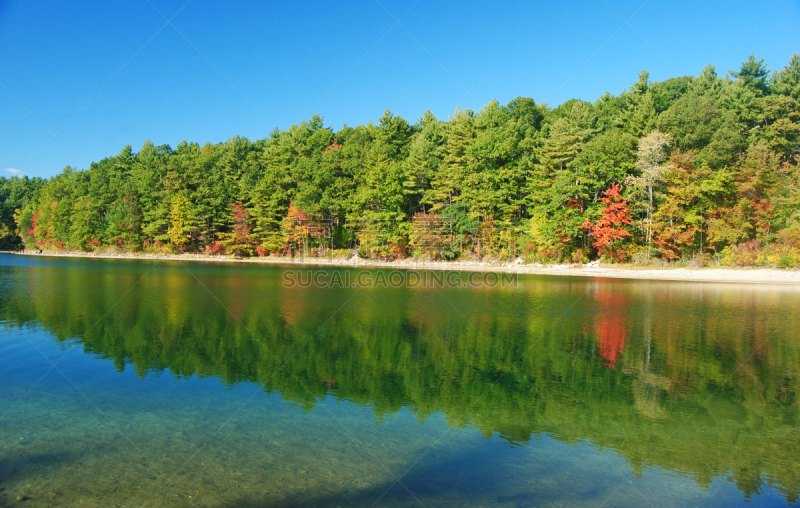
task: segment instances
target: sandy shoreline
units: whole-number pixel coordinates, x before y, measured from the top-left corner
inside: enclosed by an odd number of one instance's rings
[[[94,258],[111,259],[125,259],[230,263],[273,264],[307,266],[333,266],[369,268],[393,268],[419,270],[439,270],[497,272],[548,275],[678,281],[719,282],[761,284],[800,284],[800,270],[795,269],[785,270],[762,268],[659,268],[646,267],[638,268],[621,266],[592,264],[580,266],[557,265],[553,266],[539,266],[510,263],[468,262],[423,262],[410,259],[391,262],[383,261],[306,258],[265,258],[237,259],[227,256],[210,256],[199,254],[185,254],[179,255],[144,253],[116,253],[46,252],[42,254],[27,252],[21,255],[33,256]]]

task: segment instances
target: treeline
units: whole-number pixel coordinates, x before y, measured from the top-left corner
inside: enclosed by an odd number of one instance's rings
[[[584,262],[597,257],[618,260],[800,266],[800,58],[796,53],[783,69],[773,72],[753,56],[723,78],[709,65],[700,74],[651,83],[645,70],[631,88],[617,96],[606,94],[593,103],[573,99],[555,108],[521,96],[504,106],[494,100],[478,112],[458,110],[445,122],[427,112],[413,124],[387,110],[377,123],[332,130],[317,116],[255,142],[238,136],[218,145],[181,142],[175,149],[146,142],[137,154],[129,147],[81,172],[71,168],[44,182],[14,178],[0,181],[5,241],[43,248],[158,250],[241,255],[331,255],[350,248],[365,257],[504,258],[524,257],[528,260]],[[5,189],[25,189],[22,195],[11,196]]]
[[[40,178],[17,177],[5,178],[0,176],[0,249],[19,247],[21,240],[20,235],[27,236],[19,230],[16,221],[20,210],[32,204],[33,195],[46,183]]]

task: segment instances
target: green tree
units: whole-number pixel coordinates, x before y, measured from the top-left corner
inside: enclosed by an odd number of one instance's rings
[[[748,59],[742,63],[739,71],[729,71],[730,75],[737,79],[745,86],[754,90],[759,96],[763,96],[769,94],[769,72],[763,59],[757,61],[755,55],[751,54]]]

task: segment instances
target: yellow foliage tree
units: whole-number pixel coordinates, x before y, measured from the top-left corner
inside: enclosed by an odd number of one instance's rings
[[[174,195],[171,201],[170,216],[171,224],[168,230],[168,235],[171,243],[180,251],[188,241],[187,233],[188,227],[188,218],[189,199],[182,195]]]

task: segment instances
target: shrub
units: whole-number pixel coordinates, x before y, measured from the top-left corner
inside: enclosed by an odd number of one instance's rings
[[[751,240],[745,243],[727,247],[722,251],[720,261],[723,266],[757,266],[759,260],[759,256],[761,248],[761,244],[756,240]]]
[[[588,257],[588,253],[585,249],[579,248],[573,252],[571,259],[572,262],[577,264],[582,262],[583,264],[588,263],[589,259]]]
[[[798,265],[797,260],[792,257],[790,254],[785,254],[781,256],[776,264],[777,268],[792,268]]]
[[[216,243],[207,244],[203,252],[208,255],[222,255],[226,253],[225,247]]]
[[[764,247],[758,242],[753,239],[748,242],[731,247],[726,247],[718,256],[720,264],[724,266],[759,267],[768,267],[787,268],[800,267],[800,249],[787,242],[787,243]]]

